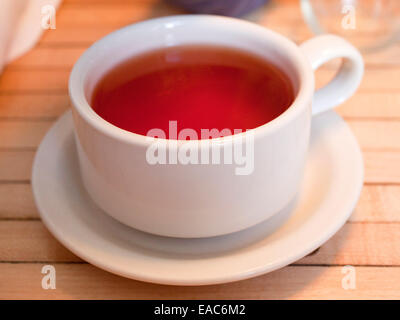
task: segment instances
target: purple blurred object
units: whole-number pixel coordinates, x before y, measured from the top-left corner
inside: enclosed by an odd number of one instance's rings
[[[193,13],[212,14],[222,15],[236,17],[243,15],[261,6],[269,0],[166,0],[166,2],[179,6]]]

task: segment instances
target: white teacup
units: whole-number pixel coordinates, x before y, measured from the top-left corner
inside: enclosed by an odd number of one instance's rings
[[[258,25],[236,19],[204,15],[181,15],[150,20],[125,27],[98,41],[83,54],[74,67],[69,80],[69,86],[82,179],[88,192],[96,204],[111,216],[123,223],[140,230],[160,235],[178,237],[206,237],[226,234],[248,228],[278,213],[294,201],[302,178],[309,140],[311,116],[340,104],[352,95],[360,83],[363,73],[363,63],[361,55],[352,45],[337,36],[325,35],[307,41],[299,47],[284,37]],[[276,65],[289,76],[295,91],[295,100],[283,114],[268,123],[244,133],[216,139],[214,145],[220,151],[229,144],[236,144],[248,152],[252,152],[251,169],[237,174],[237,165],[228,163],[212,164],[149,164],[146,154],[154,141],[145,136],[125,131],[107,122],[94,112],[89,102],[96,84],[106,72],[125,59],[158,48],[189,44],[215,45],[242,49],[263,58]],[[324,87],[314,92],[314,70],[324,63],[335,58],[343,58],[343,63],[336,77]],[[208,148],[210,141],[179,141],[175,143],[161,139],[156,141],[167,142],[166,151],[171,152],[187,143],[200,152]],[[253,150],[246,144],[251,136],[254,140]]]

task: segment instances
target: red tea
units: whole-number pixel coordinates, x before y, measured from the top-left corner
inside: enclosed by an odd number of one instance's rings
[[[201,138],[201,129],[216,129],[220,131],[226,128],[230,131],[252,129],[267,123],[280,115],[290,106],[294,99],[294,90],[288,77],[278,68],[265,60],[246,52],[230,48],[207,46],[179,46],[160,49],[136,56],[121,63],[104,75],[95,88],[92,98],[91,104],[95,112],[107,121],[120,128],[139,134],[146,135],[149,130],[156,128],[163,130],[168,136],[169,121],[177,121],[177,131],[187,128],[194,129]]]

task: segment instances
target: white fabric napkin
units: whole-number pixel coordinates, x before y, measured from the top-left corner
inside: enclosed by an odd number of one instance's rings
[[[62,0],[1,0],[0,17],[0,71],[2,70],[3,66],[32,48],[39,38],[44,30],[42,21],[51,8],[50,6],[56,8]]]

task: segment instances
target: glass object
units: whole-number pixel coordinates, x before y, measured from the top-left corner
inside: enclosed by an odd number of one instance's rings
[[[305,20],[309,27],[315,34],[332,33],[342,36],[351,42],[364,52],[376,51],[389,45],[400,41],[400,0],[300,0],[302,12]]]

